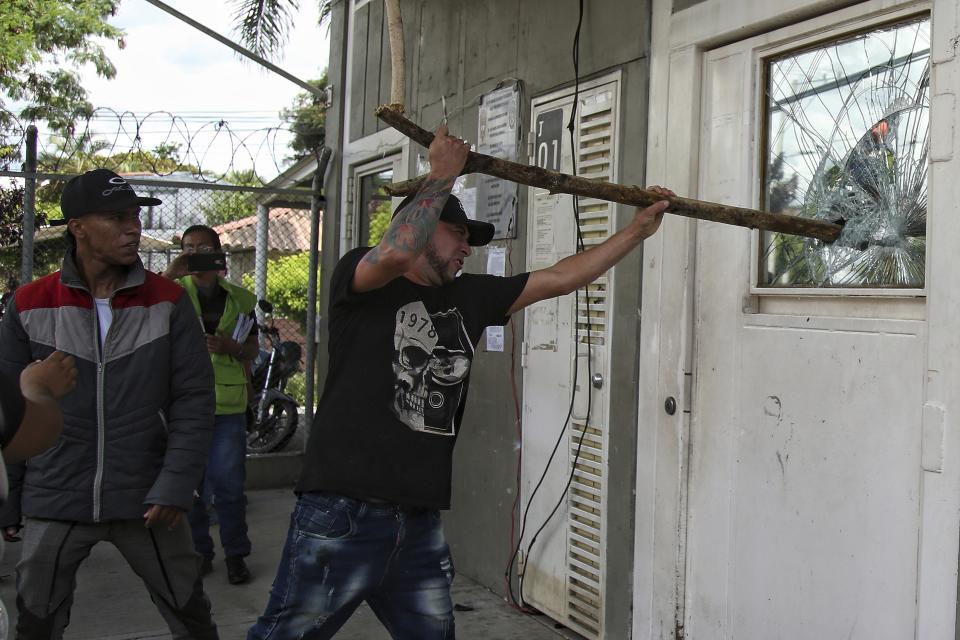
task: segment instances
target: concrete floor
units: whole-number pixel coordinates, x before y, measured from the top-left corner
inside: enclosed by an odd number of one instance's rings
[[[64,640],[118,640],[171,638],[164,623],[154,607],[141,583],[110,544],[99,544],[81,568],[70,623]],[[205,584],[223,640],[241,640],[265,605],[285,537],[294,498],[289,488],[249,491],[248,522],[254,552],[247,561],[255,579],[246,585],[234,586],[227,583],[225,569],[219,556],[215,563],[214,572],[206,578]],[[573,637],[570,633],[557,631],[549,618],[526,616],[511,609],[499,596],[459,575],[454,587],[454,602],[473,610],[457,612],[457,636],[462,640],[501,640],[519,638],[526,640],[555,640]],[[340,640],[389,640],[389,636],[365,604],[336,636]],[[15,591],[13,573],[19,553],[19,544],[7,544],[4,560],[0,564],[0,597],[7,606],[11,620],[11,626],[15,626]]]

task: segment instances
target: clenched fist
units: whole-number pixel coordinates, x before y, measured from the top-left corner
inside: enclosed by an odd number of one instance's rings
[[[431,166],[431,174],[435,177],[455,177],[459,175],[465,164],[470,148],[468,143],[450,135],[446,124],[442,124],[437,130],[428,151],[428,156]]]
[[[664,200],[642,209],[638,207],[636,213],[633,224],[638,225],[641,238],[645,239],[653,235],[658,229],[662,221],[663,215],[669,205],[668,201]],[[672,190],[658,186],[651,186],[646,189],[664,196],[674,196],[676,195]]]

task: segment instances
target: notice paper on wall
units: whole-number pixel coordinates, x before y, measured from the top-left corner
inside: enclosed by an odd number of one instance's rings
[[[500,276],[505,276],[506,258],[506,249],[503,247],[489,247],[487,258],[487,273],[491,275]],[[486,328],[486,345],[487,351],[496,351],[500,352],[504,351],[504,328],[501,326],[491,326]]]
[[[506,255],[506,251],[505,247],[489,247],[487,258],[487,273],[491,275],[500,276],[505,276]]]
[[[476,219],[477,187],[464,187],[458,195],[458,196],[468,217],[472,219]]]
[[[490,326],[485,329],[486,335],[486,348],[488,352],[504,352],[504,327],[500,326]]]
[[[516,162],[518,158],[520,113],[519,108],[519,85],[514,83],[483,95],[478,111],[478,127],[477,152]],[[516,238],[516,220],[518,193],[518,183],[482,174],[477,174],[476,218],[493,224],[495,228],[494,239]]]

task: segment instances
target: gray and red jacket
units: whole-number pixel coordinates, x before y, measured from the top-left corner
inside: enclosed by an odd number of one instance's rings
[[[44,358],[56,348],[74,356],[78,370],[77,385],[60,403],[65,418],[62,436],[50,450],[27,461],[20,488],[20,472],[11,469],[11,497],[0,516],[0,524],[9,525],[19,520],[17,496],[25,516],[87,523],[142,517],[148,504],[175,506],[187,510],[200,483],[212,437],[215,405],[214,376],[201,326],[186,292],[175,282],[146,271],[139,260],[129,270],[125,284],[110,296],[113,318],[101,352],[95,301],[80,277],[71,250],[64,259],[62,270],[18,289],[0,324],[0,369],[14,377],[32,360]]]

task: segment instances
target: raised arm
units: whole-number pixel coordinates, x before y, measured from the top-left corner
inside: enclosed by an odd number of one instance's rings
[[[541,300],[567,294],[592,282],[612,267],[644,240],[658,231],[664,212],[668,205],[668,201],[661,201],[643,209],[637,209],[634,218],[628,226],[610,237],[601,244],[563,259],[548,268],[532,272],[523,290],[508,311],[509,315]],[[648,189],[670,197],[675,194],[668,189],[654,186]]]
[[[428,153],[431,171],[413,200],[395,216],[379,244],[366,254],[357,266],[352,281],[352,291],[357,292],[369,291],[381,287],[410,270],[426,247],[436,228],[440,214],[455,181],[463,167],[469,151],[469,145],[455,137],[449,136],[446,125],[442,125],[437,131]]]

